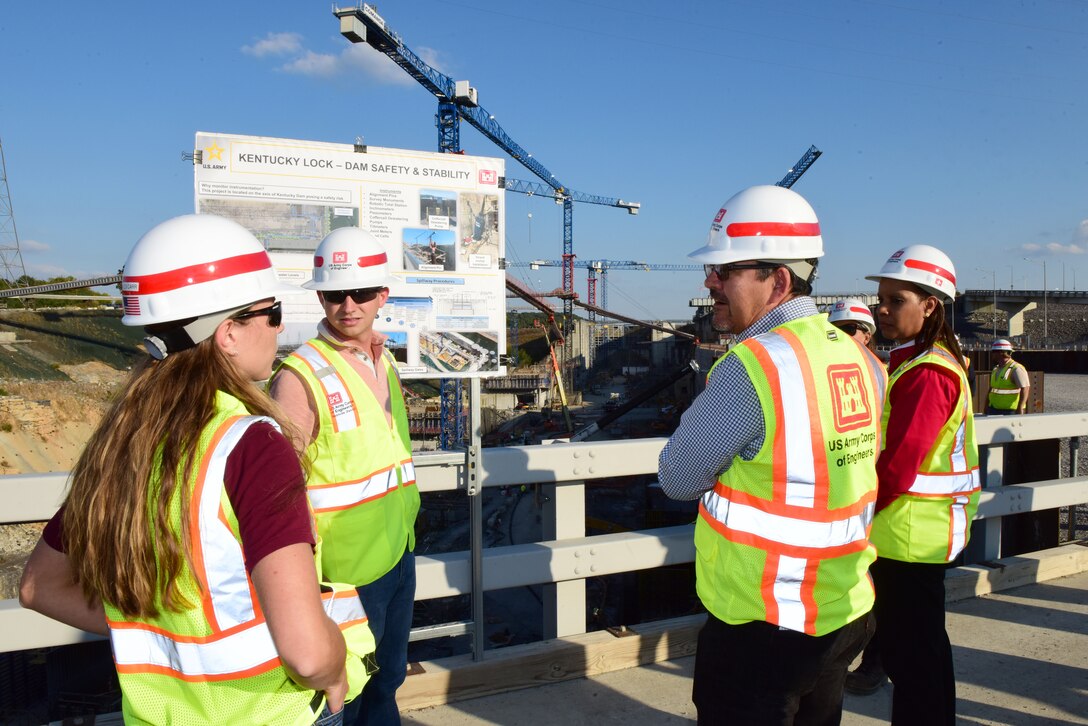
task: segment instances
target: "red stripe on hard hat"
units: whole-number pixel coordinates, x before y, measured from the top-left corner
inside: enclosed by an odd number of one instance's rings
[[[769,222],[752,222],[742,223],[741,222],[729,224],[726,229],[726,234],[731,237],[772,236],[813,236],[820,235],[820,228],[818,223],[791,223]]]
[[[368,267],[386,263],[387,261],[387,255],[384,252],[374,255],[359,257],[357,263],[359,267]]]
[[[850,310],[852,312],[870,315],[871,317],[871,311],[867,308],[851,307]]]
[[[127,276],[123,278],[125,284],[137,283],[131,294],[147,295],[168,292],[188,286],[271,268],[271,264],[267,254],[261,251],[149,275],[135,276]]]
[[[904,261],[904,266],[925,271],[930,272],[948,280],[955,286],[956,280],[954,274],[950,271],[937,265],[914,259],[908,259]]]

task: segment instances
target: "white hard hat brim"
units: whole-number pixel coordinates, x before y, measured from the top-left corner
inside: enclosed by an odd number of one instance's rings
[[[885,273],[887,274],[865,276],[866,280],[873,281],[878,283],[883,279],[888,279],[908,282],[920,288],[945,302],[954,302],[954,297],[950,296],[947,292],[919,282],[908,275],[900,273]]]
[[[350,288],[345,287],[344,281],[335,281],[337,280],[319,282],[314,280],[307,281],[300,286],[306,290],[317,291],[330,291],[350,289],[388,288],[393,282],[393,278],[387,277],[370,284],[357,285]]]
[[[708,244],[689,253],[687,257],[698,263],[707,264],[730,264],[738,262],[755,261],[763,261],[787,263],[820,258],[824,256],[822,251],[807,257],[787,256],[764,253],[760,254],[755,254],[750,251],[726,250]]]

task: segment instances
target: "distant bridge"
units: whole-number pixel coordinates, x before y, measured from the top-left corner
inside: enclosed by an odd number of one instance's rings
[[[1088,304],[1088,291],[1061,291],[988,289],[977,289],[963,291],[956,299],[961,306],[964,314],[970,314],[974,312],[992,312],[995,307],[1008,315],[1008,337],[1015,337],[1024,334],[1024,313],[1045,306],[1049,303],[1060,304]],[[861,300],[871,307],[877,304],[877,294],[838,293],[814,295],[818,308],[827,309],[835,302],[846,297],[853,297]]]

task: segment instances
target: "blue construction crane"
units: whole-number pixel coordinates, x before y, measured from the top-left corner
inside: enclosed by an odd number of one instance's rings
[[[564,207],[564,236],[563,259],[569,263],[563,267],[564,292],[573,293],[573,264],[572,207],[574,200],[625,208],[631,214],[638,214],[639,204],[574,192],[560,183],[551,172],[513,140],[490,114],[478,104],[476,89],[470,86],[468,81],[456,81],[430,66],[406,46],[398,34],[390,28],[372,5],[363,3],[357,7],[343,8],[333,7],[333,14],[340,19],[340,33],[352,43],[366,43],[387,56],[436,96],[438,103],[436,118],[439,151],[451,153],[460,153],[460,120],[464,119],[505,152],[526,167],[544,182],[540,187],[542,196],[551,196]],[[464,432],[464,415],[461,406],[461,385],[459,380],[449,384],[457,391],[445,396],[447,381],[443,381],[443,423],[442,446],[449,449],[450,437],[446,424],[456,417],[457,423],[453,427],[453,441],[461,442]],[[569,353],[573,312],[571,297],[564,298],[564,331]],[[505,188],[527,194],[531,183],[505,179]],[[450,417],[446,416],[447,405],[456,407]]]
[[[809,168],[823,153],[812,144],[798,161],[776,185],[785,188],[791,188]]]
[[[459,121],[463,119],[542,180],[544,184],[508,179],[504,182],[508,191],[552,197],[564,206],[564,235],[563,260],[573,260],[572,203],[576,201],[611,206],[627,210],[629,214],[638,214],[640,203],[577,192],[560,183],[553,174],[507,134],[491,114],[478,104],[476,89],[470,86],[468,81],[456,81],[430,66],[406,46],[400,36],[389,27],[373,6],[363,2],[360,7],[334,8],[333,13],[340,19],[342,35],[354,43],[367,43],[387,56],[438,98],[437,126],[439,133],[439,150],[458,154],[461,150]],[[568,265],[564,270],[564,292],[573,292],[573,269]],[[564,314],[569,318],[572,311],[569,301],[565,301]]]

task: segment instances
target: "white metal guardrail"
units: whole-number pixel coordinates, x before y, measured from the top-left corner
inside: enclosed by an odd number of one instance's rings
[[[546,485],[545,542],[482,549],[481,565],[474,571],[470,551],[417,557],[417,599],[422,600],[482,591],[536,584],[545,584],[545,638],[585,633],[585,578],[691,562],[694,558],[691,525],[586,537],[584,486],[598,478],[656,473],[657,457],[665,442],[664,438],[541,446],[489,448],[470,458],[461,453],[420,453],[416,459],[417,482],[422,493],[455,490],[479,492],[481,488],[538,483]],[[978,518],[988,521],[982,536],[986,559],[1000,558],[1000,516],[1088,503],[1088,476],[1078,476],[1078,436],[1088,436],[1088,412],[976,418],[977,439],[988,455]],[[1002,486],[1004,443],[1047,439],[1070,439],[1071,476],[1029,484]],[[63,497],[67,474],[0,476],[0,524],[50,519]],[[20,607],[15,599],[0,601],[0,652],[69,644],[95,638]],[[469,533],[475,544],[482,541],[482,526],[477,516]],[[482,612],[474,614],[479,628]]]

